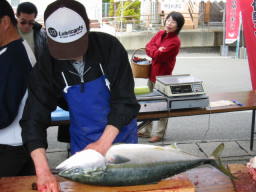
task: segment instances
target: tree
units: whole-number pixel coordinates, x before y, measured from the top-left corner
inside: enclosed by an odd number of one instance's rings
[[[119,3],[118,5],[117,12],[117,16],[123,16],[123,18],[120,18],[120,20],[122,19],[123,22],[127,22],[127,23],[132,21],[133,20],[138,20],[140,17],[140,8],[141,2],[138,0],[134,1],[128,0],[130,1],[125,1],[122,7],[122,3]],[[122,10],[123,11],[123,15],[121,14]]]
[[[109,5],[110,3],[109,8],[109,16],[112,17],[116,15],[114,15],[115,11],[115,5],[114,0],[109,0]]]

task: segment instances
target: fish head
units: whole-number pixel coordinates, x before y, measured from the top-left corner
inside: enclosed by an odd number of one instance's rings
[[[104,170],[106,167],[106,161],[105,157],[98,152],[94,150],[90,149],[88,149],[80,152],[78,152],[58,165],[56,168],[57,170],[62,171],[71,170],[75,172],[81,170],[84,172],[89,172],[97,170]]]

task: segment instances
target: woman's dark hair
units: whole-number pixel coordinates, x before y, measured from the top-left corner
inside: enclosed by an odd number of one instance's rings
[[[169,13],[166,18],[164,24],[165,25],[167,20],[168,20],[171,16],[173,20],[177,22],[177,30],[175,32],[176,34],[180,34],[179,33],[183,26],[185,22],[185,20],[182,14],[178,12],[172,11],[174,12]]]
[[[11,22],[14,26],[17,26],[17,21],[14,14],[13,10],[10,4],[5,0],[0,0],[0,21],[4,16],[8,16],[10,18]]]
[[[36,18],[36,15],[37,17],[38,11],[36,7],[33,3],[29,2],[22,2],[24,3],[20,3],[17,8],[17,14],[19,17],[20,13],[32,14],[34,13]]]

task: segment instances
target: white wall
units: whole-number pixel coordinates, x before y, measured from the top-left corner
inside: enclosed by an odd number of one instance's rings
[[[97,20],[101,21],[102,19],[102,0],[76,0],[83,4],[86,8],[86,9],[89,19],[93,20]]]

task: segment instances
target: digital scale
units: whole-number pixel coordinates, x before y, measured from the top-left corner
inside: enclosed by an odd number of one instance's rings
[[[162,94],[166,96],[168,104],[168,109],[171,110],[181,109],[198,108],[205,108],[210,105],[209,104],[209,99],[204,90],[202,81],[188,74],[185,74],[181,75],[177,75],[157,76],[156,78],[155,89],[162,93]]]
[[[200,95],[205,94],[204,87],[203,89],[202,81],[188,74],[184,74],[186,75],[177,75],[157,76],[156,78],[155,89],[156,89],[165,95],[169,97],[175,96]]]
[[[175,75],[161,76],[157,76],[154,90],[152,93],[136,96],[138,101],[141,106],[140,112],[168,111],[173,110],[181,109],[200,108],[205,108],[209,106],[209,99],[204,90],[202,81],[198,79],[187,74],[183,75]]]

